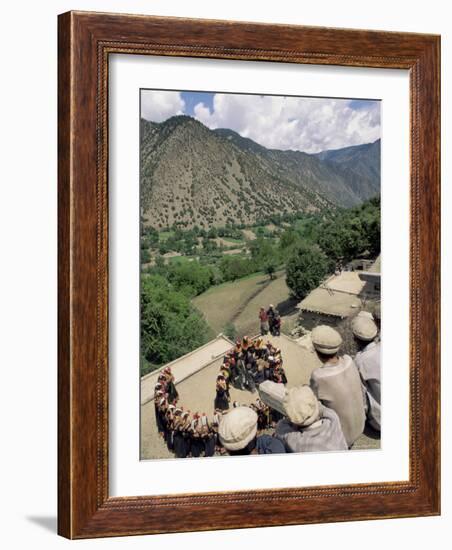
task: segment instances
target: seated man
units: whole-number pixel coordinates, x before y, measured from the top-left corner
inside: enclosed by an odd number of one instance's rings
[[[368,422],[372,428],[379,432],[381,431],[380,414],[381,401],[380,384],[381,375],[380,364],[380,341],[376,341],[378,333],[378,328],[371,315],[361,311],[354,319],[352,323],[352,330],[359,349],[355,357],[355,362],[359,371],[366,393],[367,403],[367,418]]]
[[[311,375],[310,386],[317,398],[327,407],[334,410],[338,415],[348,447],[351,447],[358,437],[363,433],[365,422],[365,401],[360,377],[357,367],[349,355],[339,356],[338,352],[343,340],[340,335],[334,328],[324,325],[319,325],[313,329],[311,336],[314,347],[322,366],[314,370]]]
[[[348,450],[348,448],[339,419],[335,411],[320,404],[309,386],[293,387],[287,391],[282,404],[288,417],[279,421],[276,427],[275,435],[283,442],[288,452],[311,452]]]
[[[256,412],[249,407],[243,406],[238,406],[222,416],[220,422],[218,430],[219,441],[230,455],[272,454],[281,453],[285,453],[285,448],[282,442],[276,438],[268,435],[257,436],[257,428],[258,416]]]

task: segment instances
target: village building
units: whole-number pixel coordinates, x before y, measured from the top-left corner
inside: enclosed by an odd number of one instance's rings
[[[376,302],[380,301],[380,256],[373,263],[368,260],[361,260],[348,264],[344,270],[332,275],[306,296],[297,306],[300,313],[300,320],[303,326],[309,330],[321,322],[331,323],[335,319],[339,321],[354,315],[364,307],[369,301]]]

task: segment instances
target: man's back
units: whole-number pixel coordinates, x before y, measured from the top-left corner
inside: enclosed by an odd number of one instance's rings
[[[368,414],[369,421],[373,428],[380,431],[380,418],[381,414],[380,409],[381,400],[380,387],[381,372],[380,367],[380,342],[370,342],[365,349],[356,355],[355,360],[356,364],[366,389],[369,409]]]
[[[363,432],[365,423],[365,414],[363,392],[359,372],[351,357],[346,355],[339,358],[336,364],[326,363],[321,367],[314,370],[311,376],[310,385],[319,400],[326,406],[334,410],[339,417],[344,435],[349,448]]]
[[[347,445],[338,416],[334,410],[321,406],[321,418],[309,427],[304,428],[300,428],[291,423],[287,418],[283,419],[277,424],[275,433],[276,437],[283,441],[289,452],[311,452],[334,451],[347,450]]]

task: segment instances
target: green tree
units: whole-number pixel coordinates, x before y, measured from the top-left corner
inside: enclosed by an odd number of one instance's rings
[[[276,269],[275,265],[272,263],[268,263],[265,267],[265,271],[267,275],[269,275],[270,280],[273,280]]]
[[[165,264],[164,258],[160,255],[157,255],[155,258],[155,263],[156,267],[160,268],[164,268]]]
[[[298,231],[297,231],[292,227],[285,229],[281,235],[279,243],[279,247],[282,254],[285,258],[289,257],[292,252],[297,246],[301,244],[302,240]]]
[[[144,275],[142,279],[140,302],[141,310],[141,350],[142,362],[141,369],[144,374],[193,350],[207,342],[212,336],[212,331],[201,314],[184,294],[175,290],[165,278],[157,275]]]
[[[272,241],[266,238],[257,238],[249,243],[249,248],[251,253],[251,257],[255,264],[255,271],[258,271],[262,269],[266,269],[266,265],[272,264],[276,268],[281,262],[281,256],[279,248],[272,243]]]
[[[150,254],[148,249],[142,249],[141,252],[141,264],[144,264],[150,262],[151,258]]]
[[[168,278],[176,290],[178,290],[191,297],[200,294],[209,288],[213,283],[213,272],[211,268],[203,265],[196,261],[188,261],[181,263],[174,263],[168,266]]]
[[[221,261],[219,267],[223,280],[228,281],[233,281],[243,277],[257,271],[255,263],[253,260],[238,257],[234,255],[232,256],[224,256]]]
[[[228,338],[231,340],[235,341],[235,340],[237,336],[237,330],[235,326],[232,322],[228,322],[225,326],[223,330],[223,334]]]
[[[312,290],[317,287],[328,272],[330,266],[330,262],[324,252],[316,245],[303,245],[295,249],[288,261],[286,269],[286,282],[294,297],[300,299],[307,295]]]
[[[218,236],[218,231],[216,227],[211,227],[208,232],[207,235],[209,239],[216,239]]]

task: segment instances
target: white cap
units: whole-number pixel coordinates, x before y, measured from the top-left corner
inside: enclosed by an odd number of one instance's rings
[[[372,315],[367,312],[360,312],[353,320],[351,326],[354,336],[359,339],[363,341],[368,342],[372,341],[376,337],[378,333],[378,329],[372,317]]]
[[[295,387],[288,390],[283,401],[283,405],[289,419],[294,424],[304,427],[309,426],[319,418],[320,410],[318,400],[309,386],[305,385],[300,387]]]
[[[221,444],[228,450],[234,451],[244,449],[249,442],[253,440],[257,432],[257,422],[258,418],[257,413],[250,408],[245,406],[240,406],[233,409],[222,417],[220,422],[218,431]]]
[[[342,338],[338,331],[329,326],[325,325],[319,325],[312,330],[311,336],[312,342],[316,350],[326,355],[334,355],[339,349],[342,343]]]
[[[374,319],[372,314],[371,312],[362,310],[358,313],[357,317],[360,317],[369,319],[373,320]]]

